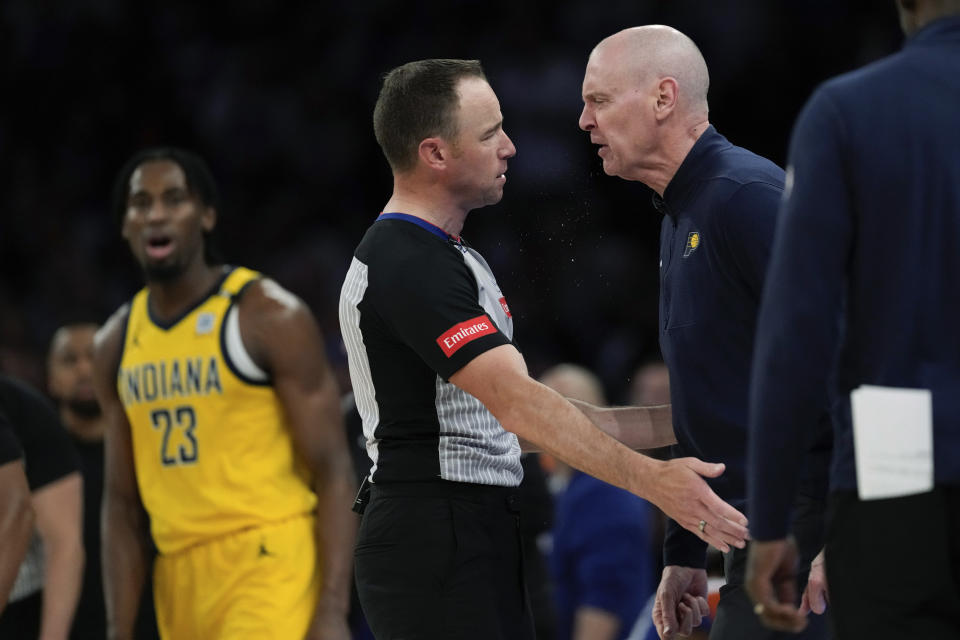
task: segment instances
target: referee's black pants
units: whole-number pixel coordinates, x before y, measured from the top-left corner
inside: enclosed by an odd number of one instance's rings
[[[374,485],[361,523],[355,555],[356,584],[364,614],[376,640],[525,640],[534,638],[533,623],[523,576],[522,546],[519,528],[519,505],[516,489],[440,481],[429,483],[395,483]]]
[[[913,496],[860,502],[855,491],[834,492],[829,500],[826,565],[837,640],[879,640],[913,638],[960,639],[960,487],[936,487],[933,491]]]

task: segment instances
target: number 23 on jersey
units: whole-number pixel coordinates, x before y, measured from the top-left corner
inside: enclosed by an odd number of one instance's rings
[[[197,424],[195,411],[192,406],[182,405],[172,408],[160,408],[150,411],[150,417],[153,428],[162,432],[160,452],[161,461],[164,466],[186,465],[196,463],[198,456],[198,444],[195,432]]]

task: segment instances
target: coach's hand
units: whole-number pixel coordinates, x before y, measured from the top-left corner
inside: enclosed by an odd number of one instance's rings
[[[704,569],[676,566],[671,565],[664,568],[661,580],[657,590],[652,615],[655,626],[660,638],[668,640],[678,636],[683,637],[689,636],[694,628],[700,625],[704,616],[709,616],[709,607],[706,599],[707,593],[707,575]]]
[[[731,545],[744,549],[748,536],[746,516],[719,498],[701,477],[719,477],[726,467],[721,463],[706,463],[696,458],[688,457],[662,462],[663,467],[657,471],[656,481],[652,483],[649,500],[658,506],[664,513],[686,529],[692,532],[706,542],[725,552],[729,552]]]
[[[807,623],[806,615],[796,607],[796,581],[797,549],[793,538],[767,541],[753,541],[750,546],[746,570],[745,589],[755,606],[754,610],[765,626],[772,629],[797,633],[803,630]]]

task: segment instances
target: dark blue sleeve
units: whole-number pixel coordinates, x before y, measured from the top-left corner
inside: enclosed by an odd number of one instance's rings
[[[720,232],[728,252],[725,262],[730,263],[758,300],[761,294],[767,268],[783,191],[781,185],[762,182],[750,182],[739,187],[724,204],[719,215],[714,218],[721,227]]]
[[[685,529],[672,519],[668,519],[665,532],[663,557],[665,566],[673,565],[696,568],[706,568],[706,552],[707,544],[693,533]]]
[[[840,113],[822,89],[813,96],[798,119],[791,142],[785,199],[782,207],[758,321],[750,398],[750,434],[748,452],[748,513],[751,535],[758,540],[780,539],[786,536],[803,458],[816,431],[826,400],[826,385],[836,347],[846,263],[851,249],[853,223],[844,161],[845,133]]]

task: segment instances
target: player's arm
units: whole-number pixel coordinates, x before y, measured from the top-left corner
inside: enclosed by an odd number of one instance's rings
[[[0,465],[0,540],[4,541],[0,547],[0,615],[3,611],[27,549],[34,529],[34,514],[31,504],[29,487],[24,471],[22,459],[17,459]]]
[[[132,637],[146,572],[149,548],[145,533],[145,516],[136,481],[130,427],[117,391],[117,374],[122,351],[126,319],[130,308],[124,307],[113,316],[98,333],[95,340],[94,371],[95,390],[106,423],[104,492],[101,519],[102,564],[108,631],[108,637],[113,640],[124,640]]]
[[[588,474],[647,499],[701,538],[723,550],[729,550],[728,544],[743,547],[746,534],[746,518],[738,511],[721,500],[700,476],[716,477],[723,471],[723,464],[708,464],[694,458],[659,461],[633,451],[598,429],[578,410],[554,391],[529,377],[523,357],[512,345],[500,345],[478,355],[449,378],[451,382],[480,400],[508,431]],[[700,519],[708,523],[705,533],[699,530]]]
[[[638,451],[668,446],[676,443],[672,422],[672,414],[671,405],[638,406],[628,407],[599,407],[583,401],[566,398],[598,428],[631,449]],[[532,443],[525,440],[520,442],[525,452],[540,450]]]
[[[316,615],[310,637],[349,638],[346,620],[349,604],[352,573],[352,553],[355,542],[357,521],[351,509],[356,487],[341,414],[338,386],[327,361],[320,331],[312,314],[302,301],[270,280],[263,280],[250,286],[239,302],[239,322],[244,344],[254,361],[271,374],[273,385],[284,407],[297,448],[311,469],[319,502],[316,533],[318,549],[322,562],[322,589]]]
[[[66,639],[69,635],[73,617],[80,595],[84,562],[84,551],[82,537],[82,509],[83,499],[81,474],[75,471],[34,491],[32,495],[32,503],[36,516],[36,529],[44,547],[44,581],[40,640]]]

